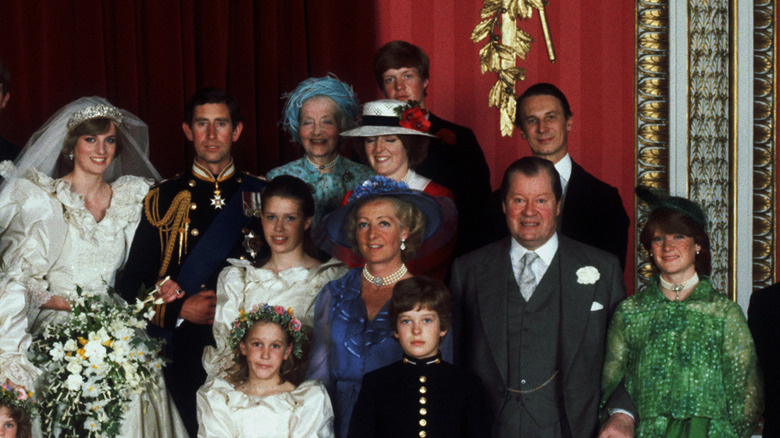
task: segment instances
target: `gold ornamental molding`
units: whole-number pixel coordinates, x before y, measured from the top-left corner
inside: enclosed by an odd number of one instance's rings
[[[480,65],[482,74],[490,71],[498,74],[498,79],[489,92],[488,104],[498,108],[500,112],[500,131],[502,136],[511,136],[513,131],[516,108],[515,83],[525,79],[525,69],[516,65],[517,61],[524,59],[530,50],[533,37],[518,27],[518,21],[532,18],[534,8],[538,11],[545,41],[549,60],[555,63],[555,54],[545,12],[546,0],[484,0],[483,6],[480,12],[480,21],[473,30],[470,38],[475,43],[488,39],[479,52]]]
[[[776,35],[777,12],[774,0],[756,0],[754,4],[754,95],[753,184],[754,188],[753,251],[753,289],[767,287],[777,280],[777,189],[778,191],[776,166],[777,162],[775,124],[777,117],[777,83],[775,66],[777,58]]]
[[[669,188],[669,129],[668,125],[669,113],[669,21],[666,1],[641,1],[637,1],[636,93],[637,114],[636,119],[636,183],[667,192]],[[639,232],[643,227],[649,212],[643,204],[635,202],[635,239],[636,255],[635,266],[639,274],[635,278],[635,291],[641,290],[646,284],[651,274],[651,267],[648,256],[639,242]]]
[[[708,215],[713,257],[713,283],[735,300],[736,233],[735,226],[737,143],[736,130],[737,108],[736,81],[748,79],[737,77],[736,54],[736,35],[728,30],[737,28],[737,0],[686,0],[686,20],[681,25],[686,26],[688,39],[687,102],[688,145],[674,145],[687,148],[688,196],[702,205]],[[777,83],[775,69],[777,64],[776,31],[777,13],[774,0],[754,0],[753,191],[753,230],[752,275],[754,288],[765,287],[777,281],[777,231],[778,213],[777,139],[775,134]],[[669,189],[670,152],[669,111],[670,104],[669,15],[670,0],[636,0],[637,29],[636,42],[636,182],[665,191]],[[643,205],[635,201],[636,226],[635,230],[636,254],[635,266],[640,274],[635,279],[635,290],[642,290],[651,272],[648,258],[637,239],[648,214]]]
[[[736,157],[730,157],[729,90],[730,65],[729,14],[729,0],[688,0],[688,36],[689,40],[688,57],[688,136],[688,161],[689,198],[699,203],[707,215],[712,257],[712,279],[714,287],[721,291],[730,291],[728,279],[732,260],[730,256],[730,221],[735,220],[729,207],[736,203],[730,195],[730,165]]]

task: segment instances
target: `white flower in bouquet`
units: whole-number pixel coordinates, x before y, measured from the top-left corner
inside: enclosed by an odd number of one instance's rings
[[[33,362],[44,371],[40,400],[43,435],[49,436],[114,437],[119,434],[124,413],[132,395],[141,393],[156,385],[157,371],[164,363],[158,354],[163,343],[147,336],[143,331],[147,323],[140,315],[148,315],[150,307],[161,302],[150,294],[141,304],[132,307],[119,300],[112,300],[114,293],[109,287],[108,300],[104,293],[78,289],[71,299],[71,317],[65,322],[48,326],[40,336],[34,340],[29,353]]]
[[[80,390],[83,383],[83,377],[79,374],[74,374],[69,375],[66,381],[66,387],[71,391],[76,391]]]
[[[49,351],[49,353],[53,360],[58,362],[62,360],[65,356],[65,350],[63,344],[59,342],[55,342],[52,347]]]
[[[76,340],[74,339],[69,339],[65,342],[64,347],[65,351],[74,352],[78,349],[78,344]]]

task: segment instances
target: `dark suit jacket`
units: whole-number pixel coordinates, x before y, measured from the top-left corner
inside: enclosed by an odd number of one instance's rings
[[[482,150],[472,130],[452,123],[430,114],[429,119],[431,126],[430,132],[440,138],[431,142],[426,159],[416,167],[415,171],[452,191],[459,216],[458,225],[458,236],[453,256],[456,257],[480,247],[489,241],[484,222],[483,216],[489,205],[488,201],[491,192],[490,172]]]
[[[619,259],[621,269],[625,269],[628,240],[629,219],[617,189],[601,181],[586,171],[576,162],[572,161],[572,170],[565,194],[559,230],[561,234],[613,254]],[[500,191],[495,191],[492,196],[487,228],[493,233],[489,241],[495,241],[509,235],[503,212]]]
[[[780,437],[780,373],[775,371],[780,361],[780,282],[769,287],[754,292],[751,296],[748,312],[748,322],[755,344],[757,355],[764,372],[765,388],[764,437]]]
[[[608,253],[559,235],[559,248],[552,262],[559,264],[560,279],[542,277],[538,287],[554,287],[561,295],[561,367],[564,404],[570,430],[577,438],[594,436],[598,428],[598,411],[605,338],[610,316],[617,305],[625,296],[621,270],[615,257]],[[501,425],[496,424],[503,403],[508,394],[507,385],[508,379],[506,302],[508,278],[514,278],[509,257],[511,238],[506,238],[459,258],[453,265],[450,284],[454,302],[454,327],[456,362],[481,378],[487,394],[493,428],[493,436],[501,436]],[[587,266],[596,267],[601,277],[593,284],[579,284],[577,270]],[[611,398],[608,408],[617,407],[636,412],[623,388]]]
[[[604,250],[616,255],[620,262],[621,268],[625,268],[628,240],[629,219],[617,189],[601,181],[586,171],[576,162],[572,161],[572,171],[568,184],[564,200],[560,230],[562,234],[573,239]]]

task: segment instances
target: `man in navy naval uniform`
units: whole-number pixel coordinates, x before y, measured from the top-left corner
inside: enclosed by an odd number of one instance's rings
[[[245,235],[253,220],[245,211],[256,206],[250,201],[258,198],[266,183],[258,178],[236,170],[231,154],[232,143],[239,139],[243,126],[238,103],[221,89],[207,88],[196,92],[186,106],[182,128],[187,139],[193,143],[196,157],[189,171],[155,185],[144,199],[144,213],[137,229],[126,266],[117,283],[120,292],[127,301],[133,302],[141,287],[161,283],[161,295],[167,302],[157,307],[152,323],[173,338],[169,353],[173,361],[165,370],[166,381],[190,435],[197,434],[196,391],[205,382],[206,374],[200,361],[205,345],[214,345],[212,326],[215,314],[217,277],[229,258],[240,258],[248,255],[244,247]]]

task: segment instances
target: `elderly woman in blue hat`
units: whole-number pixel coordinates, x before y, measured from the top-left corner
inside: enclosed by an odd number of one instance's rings
[[[374,175],[373,171],[365,165],[356,163],[340,155],[344,141],[339,132],[357,127],[357,118],[360,108],[351,86],[330,76],[318,78],[310,78],[301,82],[294,91],[285,96],[287,101],[283,110],[282,127],[291,135],[292,139],[303,147],[304,157],[268,171],[266,178],[270,180],[281,174],[294,176],[306,182],[312,189],[315,202],[315,212],[312,225],[317,225],[326,214],[338,207],[349,189]]]
[[[403,352],[399,344],[393,340],[393,330],[389,322],[388,305],[395,282],[412,276],[404,263],[413,258],[416,250],[425,242],[439,242],[446,243],[454,230],[446,230],[442,225],[444,212],[455,208],[453,203],[449,198],[433,197],[410,189],[404,184],[382,176],[375,176],[354,189],[348,203],[327,216],[315,233],[340,245],[354,248],[365,260],[365,266],[351,269],[342,277],[326,284],[320,292],[315,303],[314,318],[314,343],[307,373],[308,379],[321,379],[330,393],[334,408],[336,437],[345,437],[361,384],[363,374],[395,362]],[[443,353],[446,360],[451,354],[451,342],[444,342]]]
[[[636,192],[652,209],[645,226],[640,235],[640,242],[649,254],[655,273],[645,289],[622,302],[613,315],[607,337],[607,347],[602,380],[603,401],[607,400],[618,385],[624,384],[639,414],[636,437],[741,437],[750,436],[763,410],[762,382],[753,341],[742,310],[737,304],[715,290],[709,276],[711,271],[710,241],[706,231],[706,217],[698,205],[684,198],[658,195],[640,186]]]

